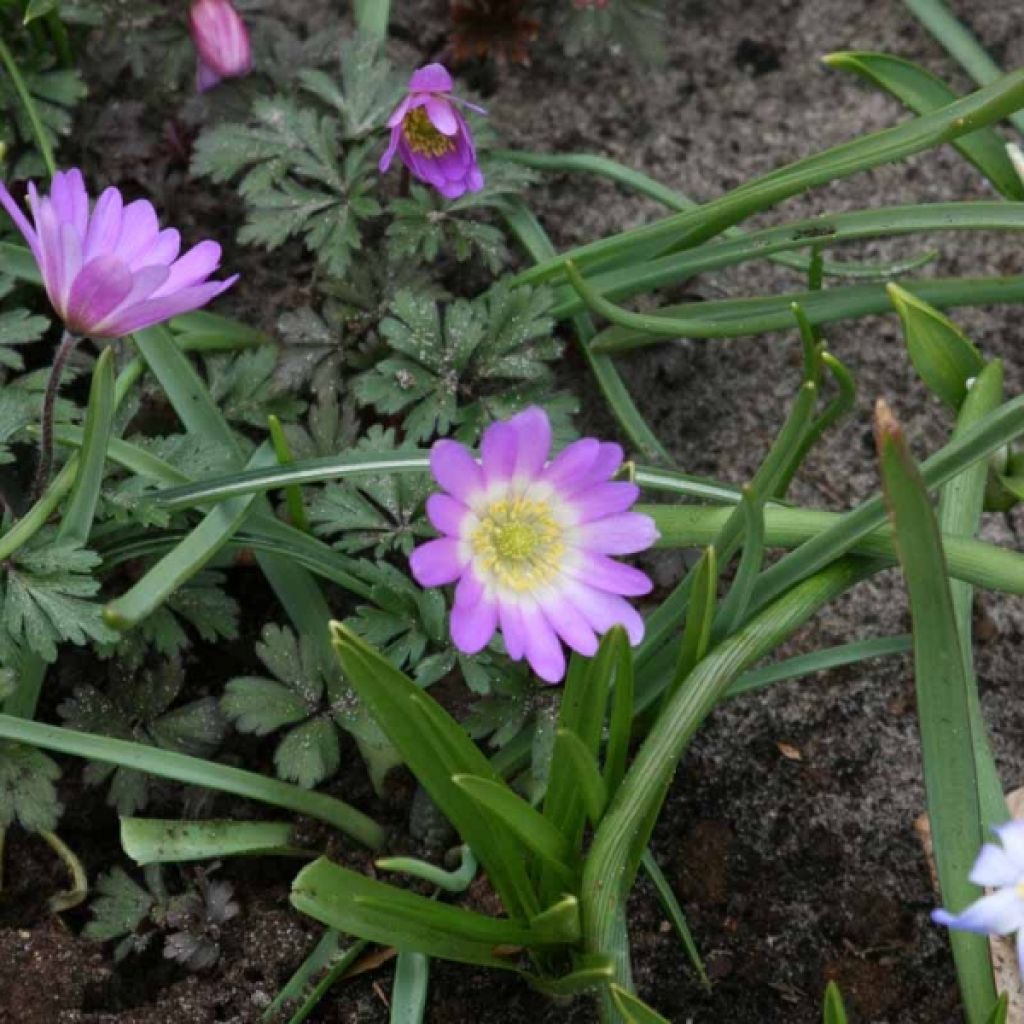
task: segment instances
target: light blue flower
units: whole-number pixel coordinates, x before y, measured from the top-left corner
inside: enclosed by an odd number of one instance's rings
[[[999,936],[1017,935],[1018,962],[1024,975],[1024,943],[1020,934],[1024,926],[1024,821],[1012,821],[993,829],[1003,845],[984,844],[969,876],[971,882],[994,891],[980,898],[957,915],[942,908],[932,911],[932,921],[954,929]]]

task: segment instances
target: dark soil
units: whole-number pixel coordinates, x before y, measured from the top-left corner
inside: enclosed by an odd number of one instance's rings
[[[958,1019],[957,995],[945,936],[927,920],[935,898],[911,822],[923,807],[911,671],[906,659],[892,659],[784,685],[717,710],[686,756],[655,835],[654,850],[683,903],[715,987],[707,995],[698,984],[648,885],[640,883],[632,907],[632,937],[640,993],[673,1022],[727,1020],[741,1024],[816,1022],[827,980],[839,981],[854,1021],[944,1024]],[[539,150],[601,152],[644,170],[700,200],[712,197],[757,173],[904,117],[897,104],[818,64],[820,55],[838,49],[886,50],[921,62],[966,92],[969,83],[898,4],[866,0],[682,0],[669,6],[669,67],[654,73],[616,57],[568,62],[553,46],[537,43],[532,67],[473,74],[488,87],[491,118],[510,144]],[[0,908],[0,1020],[29,1024],[178,1024],[253,1021],[314,943],[319,930],[287,908],[287,864],[224,865],[244,911],[223,932],[221,961],[213,971],[192,976],[153,957],[114,964],[109,950],[76,937],[87,915],[48,916],[45,900],[65,883],[47,848],[34,839],[14,835],[6,852],[5,893]],[[789,335],[667,345],[622,362],[630,385],[679,464],[694,472],[742,482],[757,465],[799,378],[798,342]],[[878,395],[889,399],[920,454],[941,443],[950,424],[944,411],[925,394],[904,357],[894,316],[829,328],[828,343],[858,375],[860,407],[813,453],[793,490],[798,500],[840,509],[871,493],[877,486],[869,429],[871,404]],[[1024,718],[1014,654],[1024,626],[1019,600],[983,595],[978,599],[977,659],[984,700],[1007,789],[1024,779]],[[588,1001],[554,1005],[511,976],[435,963],[428,1019],[436,1024],[590,1022],[597,1016]],[[857,177],[787,204],[785,217],[898,202],[985,197],[990,193],[971,168],[949,148]],[[653,216],[657,207],[594,179],[550,178],[531,198],[559,246],[586,241]],[[868,582],[827,610],[790,645],[793,652],[906,629],[908,617],[898,576],[888,574]],[[941,256],[922,274],[1019,274],[1024,260],[1014,238],[947,235],[863,248],[857,259],[904,254],[934,244]],[[173,155],[133,152],[131,174],[187,227],[221,220],[221,193],[185,178]],[[61,833],[84,856],[91,876],[120,859],[115,819],[97,793],[79,788],[77,766],[68,764],[63,795],[69,809]],[[234,248],[228,256],[248,284],[232,298],[236,314],[267,327],[299,294],[289,262]],[[310,1020],[325,1022],[386,1022],[387,967],[336,987]],[[1005,357],[1008,391],[1021,390],[1017,310],[960,311],[955,316],[987,353]],[[443,0],[397,0],[401,55],[410,61],[435,58],[443,41]],[[703,299],[800,289],[797,276],[765,264],[689,281],[685,293]],[[1024,36],[1010,7],[963,2],[954,5],[1007,68],[1022,63]],[[355,761],[335,789],[384,818],[401,822],[410,789],[402,780],[382,808]],[[98,139],[146,111],[93,107],[83,118]],[[1017,522],[992,516],[986,535],[1018,547]],[[116,178],[117,150],[93,154],[96,178]],[[680,556],[662,555],[651,567],[666,586],[680,569]],[[587,425],[613,429],[594,397],[584,408]],[[307,4],[313,26],[330,25],[327,1]],[[151,813],[175,813],[173,800]]]

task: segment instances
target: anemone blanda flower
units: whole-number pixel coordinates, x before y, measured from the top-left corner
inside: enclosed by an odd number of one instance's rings
[[[80,169],[55,173],[49,196],[40,196],[32,182],[28,187],[28,204],[33,220],[32,224],[0,182],[0,202],[30,245],[51,303],[71,334],[96,338],[117,338],[203,306],[233,284],[238,275],[223,281],[207,280],[220,264],[221,248],[216,242],[204,240],[179,257],[181,235],[173,228],[160,229],[154,206],[144,199],[125,204],[118,188],[107,188],[92,208]]]
[[[942,908],[934,910],[931,916],[936,923],[955,929],[978,933],[1003,936],[1016,934],[1019,966],[1024,975],[1024,941],[1021,934],[1024,929],[1024,821],[1011,821],[994,829],[1002,845],[984,844],[969,875],[971,883],[995,890],[980,898],[957,915]]]
[[[411,77],[407,94],[386,122],[391,129],[389,145],[380,160],[379,168],[382,173],[388,170],[396,153],[416,179],[432,186],[448,199],[455,199],[469,191],[478,191],[483,188],[484,178],[477,161],[475,146],[468,126],[457,105],[461,103],[483,113],[480,108],[452,96],[453,80],[442,64],[436,63],[419,68]]]
[[[252,70],[252,54],[249,34],[244,22],[230,0],[194,0],[189,11],[190,32],[198,55],[197,79],[196,83],[199,93],[208,90],[225,78],[245,76]]]
[[[446,493],[433,494],[426,503],[429,520],[444,536],[414,549],[410,561],[414,578],[425,587],[457,582],[450,626],[454,644],[466,654],[481,651],[499,626],[510,658],[527,660],[537,675],[547,682],[558,682],[566,672],[562,643],[586,656],[596,653],[598,634],[622,624],[634,646],[643,638],[643,619],[625,599],[649,593],[652,584],[645,574],[608,556],[639,552],[652,544],[658,535],[651,517],[629,511],[640,493],[633,483],[611,481],[624,459],[621,446],[586,437],[571,444],[548,462],[552,428],[544,410],[533,406],[509,420],[493,424],[484,432],[479,463],[462,444],[448,440],[436,441],[431,453],[431,472]]]

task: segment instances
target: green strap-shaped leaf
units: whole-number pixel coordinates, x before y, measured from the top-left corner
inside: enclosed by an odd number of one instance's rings
[[[424,954],[407,950],[400,950],[396,962],[395,973],[391,993],[390,1024],[422,1024],[424,1017],[428,992],[430,968],[429,958]]]
[[[559,829],[514,792],[505,782],[466,774],[455,774],[451,781],[467,795],[481,810],[506,826],[519,840],[523,847],[530,849],[566,879],[572,879],[573,873],[569,861],[572,852],[569,841]]]
[[[827,66],[851,72],[889,92],[916,114],[928,113],[956,101],[958,95],[944,82],[929,71],[905,59],[882,53],[855,51],[844,51],[826,55],[823,60]],[[1007,156],[1004,141],[993,128],[987,127],[954,140],[953,146],[984,175],[1003,196],[1014,200],[1024,199],[1024,186]]]
[[[898,285],[891,282],[886,289],[900,317],[909,356],[916,370],[930,390],[954,410],[959,409],[967,393],[968,385],[984,368],[984,360],[973,344],[953,321]]]
[[[527,926],[447,905],[367,877],[321,858],[303,869],[293,881],[291,903],[299,910],[329,926],[376,942],[447,959],[499,968],[514,968],[514,962],[502,957],[502,952],[527,948],[536,943],[537,937]]]
[[[125,853],[141,866],[159,863],[173,863],[214,859],[222,857],[264,855],[289,855],[308,856],[308,852],[296,847],[294,825],[284,822],[255,822],[228,820],[187,821],[132,818],[121,818],[121,843]]]
[[[505,785],[459,724],[437,703],[367,643],[342,624],[331,623],[332,640],[347,678],[427,792],[481,861],[511,916],[526,921],[542,908],[528,880],[523,849],[514,832],[502,822],[481,813],[478,804],[452,780],[455,775],[465,774]]]
[[[612,649],[614,672],[612,687],[612,704],[609,720],[603,772],[603,777],[607,794],[614,795],[625,773],[628,752],[633,729],[635,683],[633,657],[625,630],[620,626],[615,626],[609,633],[609,643]]]
[[[896,421],[883,402],[876,411],[876,429],[882,479],[910,601],[913,625],[917,704],[926,792],[935,860],[943,904],[955,913],[983,894],[967,879],[975,858],[986,837],[982,827],[967,681],[939,530],[930,498]],[[983,936],[949,931],[964,1006],[969,1022],[985,1022],[997,1000],[987,942]]]
[[[830,981],[826,988],[823,1007],[823,1024],[847,1024],[847,1017],[845,1008],[839,988],[834,981]]]
[[[625,989],[613,983],[609,988],[611,1000],[616,1009],[626,1024],[671,1024],[668,1020],[655,1011]]]
[[[587,815],[593,824],[597,823],[607,803],[608,790],[593,754],[574,732],[560,727],[556,733],[554,752],[552,764],[557,764],[559,771],[566,773],[581,796]]]
[[[110,439],[116,403],[115,398],[114,355],[113,348],[107,348],[100,356],[94,367],[86,416],[79,465],[67,508],[62,518],[58,533],[60,539],[84,545],[90,534],[104,474],[107,449]]]
[[[712,544],[706,548],[694,572],[694,579],[689,603],[686,610],[686,619],[674,674],[663,696],[663,705],[668,703],[696,665],[705,655],[709,647],[717,600],[718,572],[715,548]],[[722,526],[727,521],[723,517]]]

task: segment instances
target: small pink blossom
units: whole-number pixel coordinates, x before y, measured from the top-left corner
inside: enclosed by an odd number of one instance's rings
[[[203,92],[218,84],[222,79],[247,75],[252,70],[252,54],[249,34],[244,22],[230,0],[194,0],[189,11],[190,30],[198,55],[197,90]]]
[[[482,113],[481,109],[451,96],[454,81],[442,64],[434,63],[418,69],[410,78],[408,95],[402,100],[387,122],[391,130],[389,145],[380,160],[379,168],[382,173],[388,170],[396,154],[416,179],[432,186],[446,198],[456,199],[468,191],[474,192],[483,189],[484,178],[478,163],[473,139],[468,126],[457,104],[462,103]]]
[[[214,241],[202,241],[179,257],[181,235],[173,228],[160,229],[154,205],[142,199],[125,204],[119,189],[109,186],[92,207],[80,169],[73,169],[54,175],[49,196],[40,196],[33,182],[27,187],[32,223],[0,182],[0,202],[27,241],[39,268],[51,304],[72,335],[114,339],[203,306],[236,282],[237,275],[223,281],[207,280],[220,264],[221,247]]]
[[[444,536],[414,549],[410,560],[413,576],[424,587],[457,582],[450,626],[456,648],[469,654],[481,651],[500,627],[509,656],[515,661],[525,657],[538,677],[552,683],[562,680],[566,666],[562,643],[587,657],[596,653],[599,635],[620,624],[636,646],[644,635],[644,621],[625,598],[648,594],[652,585],[646,574],[611,557],[638,552],[652,546],[658,535],[651,517],[630,511],[640,492],[634,483],[611,480],[623,461],[621,446],[587,437],[571,444],[549,461],[551,426],[546,412],[534,406],[507,421],[493,424],[484,432],[479,463],[462,444],[446,439],[434,443],[430,469],[445,493],[432,494],[427,503],[428,518]]]

